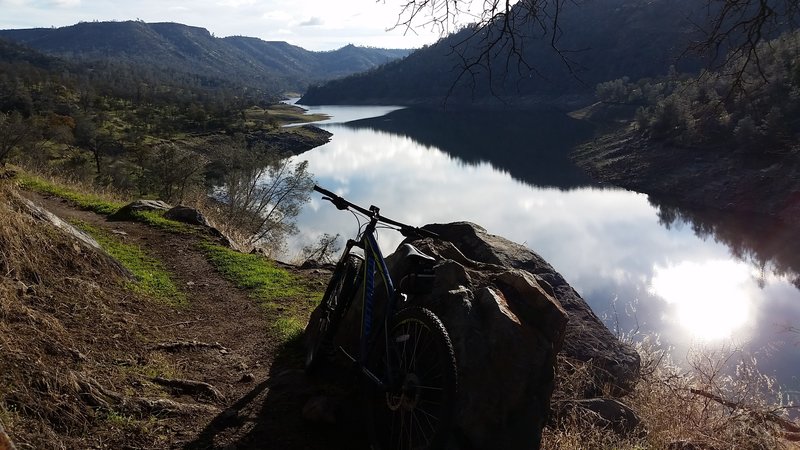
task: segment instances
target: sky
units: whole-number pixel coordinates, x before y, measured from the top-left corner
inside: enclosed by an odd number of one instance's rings
[[[314,51],[338,49],[348,44],[387,48],[416,48],[435,42],[440,36],[439,31],[419,27],[409,32],[403,29],[388,30],[396,24],[402,0],[167,0],[114,0],[108,1],[86,0],[0,0],[0,29],[10,29],[69,26],[79,22],[141,20],[145,22],[174,22],[205,28],[218,37],[239,35],[287,42]]]

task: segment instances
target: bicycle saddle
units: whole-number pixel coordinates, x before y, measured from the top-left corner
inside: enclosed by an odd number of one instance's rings
[[[421,252],[412,245],[407,243],[401,246],[401,251],[405,253],[405,257],[414,263],[425,263],[432,264],[436,262],[436,259],[428,255]]]

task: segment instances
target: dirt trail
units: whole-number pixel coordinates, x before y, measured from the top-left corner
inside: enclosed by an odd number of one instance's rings
[[[158,431],[163,448],[206,449],[323,449],[348,447],[337,442],[337,432],[304,422],[301,413],[305,401],[316,393],[316,389],[304,376],[295,356],[281,354],[281,350],[270,336],[270,324],[276,317],[257,304],[246,292],[234,286],[213,268],[198,247],[201,238],[191,235],[175,234],[134,222],[108,221],[104,216],[76,209],[63,200],[26,191],[26,196],[64,220],[80,220],[113,233],[125,242],[138,245],[152,256],[160,260],[171,273],[176,284],[187,295],[188,307],[171,307],[154,304],[143,309],[136,320],[149,357],[166,358],[169,366],[174,367],[180,378],[209,383],[221,393],[225,400],[211,401],[189,396],[172,396],[176,400],[187,403],[201,403],[213,406],[213,411],[159,421]],[[159,344],[196,341],[220,346],[170,352],[153,348]],[[325,273],[308,274],[304,276],[316,276],[323,284]]]

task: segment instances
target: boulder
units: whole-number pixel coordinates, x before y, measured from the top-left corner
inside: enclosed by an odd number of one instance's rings
[[[167,211],[172,208],[170,205],[162,201],[156,200],[149,200],[139,199],[124,206],[112,214],[107,218],[110,220],[118,220],[122,221],[135,220],[134,213],[146,211]]]
[[[415,295],[411,301],[432,311],[439,317],[447,330],[455,350],[458,370],[458,391],[452,448],[477,449],[530,449],[539,447],[543,428],[549,417],[551,396],[554,388],[556,355],[563,344],[567,315],[558,302],[534,276],[520,269],[480,263],[467,258],[451,243],[433,239],[426,239],[414,242],[417,249],[437,258],[434,284],[427,293]],[[336,344],[353,351],[357,345],[362,305],[359,295],[343,321]],[[387,258],[387,265],[396,283],[413,270],[413,263],[404,251],[398,251]],[[380,317],[383,302],[379,300],[375,306],[376,317]],[[380,292],[384,289],[378,285],[375,290]]]
[[[211,224],[201,212],[195,208],[179,205],[167,210],[164,215],[165,218],[176,221],[193,225],[198,225],[210,228],[214,228]]]
[[[483,228],[471,223],[425,225],[441,237],[414,240],[413,244],[419,250],[435,258],[435,277],[429,290],[414,294],[410,302],[430,309],[441,319],[451,339],[456,355],[458,371],[458,393],[453,437],[449,449],[539,449],[542,429],[550,416],[550,403],[555,383],[556,354],[560,351],[581,361],[591,361],[596,386],[608,385],[617,386],[619,391],[630,389],[638,376],[640,359],[633,349],[619,342],[594,314],[586,303],[552,267],[538,255],[523,246],[487,233]],[[360,292],[344,318],[334,344],[356,355],[362,306]],[[396,287],[406,275],[415,271],[413,258],[408,258],[407,246],[401,245],[397,251],[386,259]],[[607,421],[613,426],[633,424],[636,420],[622,414]],[[379,297],[374,307],[375,317],[381,317],[383,303]],[[574,393],[576,398],[597,397],[591,392]],[[376,296],[385,291],[379,278],[375,287]],[[607,410],[623,411],[612,406]]]
[[[489,234],[485,229],[473,223],[460,222],[456,223],[427,225],[423,227],[436,233],[443,239],[451,243],[465,256],[471,260],[483,263],[519,269],[529,272],[541,286],[556,298],[569,317],[562,352],[568,357],[587,362],[592,361],[596,391],[575,394],[585,397],[601,396],[601,386],[611,387],[614,394],[624,394],[632,389],[639,377],[640,361],[638,353],[630,346],[621,342],[612,334],[581,297],[550,264],[530,249],[499,236]]]

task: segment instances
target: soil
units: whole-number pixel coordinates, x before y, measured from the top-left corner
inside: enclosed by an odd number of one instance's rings
[[[304,420],[302,410],[308,400],[320,393],[319,388],[304,375],[297,351],[289,346],[279,346],[270,326],[277,314],[257,305],[247,292],[234,286],[212,267],[198,248],[200,236],[176,234],[133,222],[107,221],[104,216],[76,209],[63,200],[25,191],[24,195],[65,220],[80,220],[113,233],[129,243],[136,244],[161,261],[174,276],[175,282],[188,298],[188,307],[173,307],[152,303],[133,307],[124,332],[116,334],[110,342],[123,343],[125,348],[103,348],[103,339],[93,339],[84,353],[94,355],[100,366],[114,364],[122,360],[134,366],[144,361],[156,361],[164,366],[175,368],[179,378],[207,383],[217,389],[222,396],[216,399],[201,395],[186,395],[169,388],[154,386],[152,378],[140,372],[106,371],[98,381],[110,390],[136,395],[166,397],[183,404],[202,407],[171,417],[153,417],[143,436],[125,438],[126,448],[212,449],[314,449],[351,448],[336,425],[322,425]],[[119,431],[109,422],[97,421],[90,432],[97,437],[90,445],[97,448],[119,448]],[[304,270],[288,267],[310,282],[325,285],[330,272],[318,269]],[[168,351],[156,347],[160,344],[199,341],[210,345]],[[104,442],[118,442],[109,447]]]

